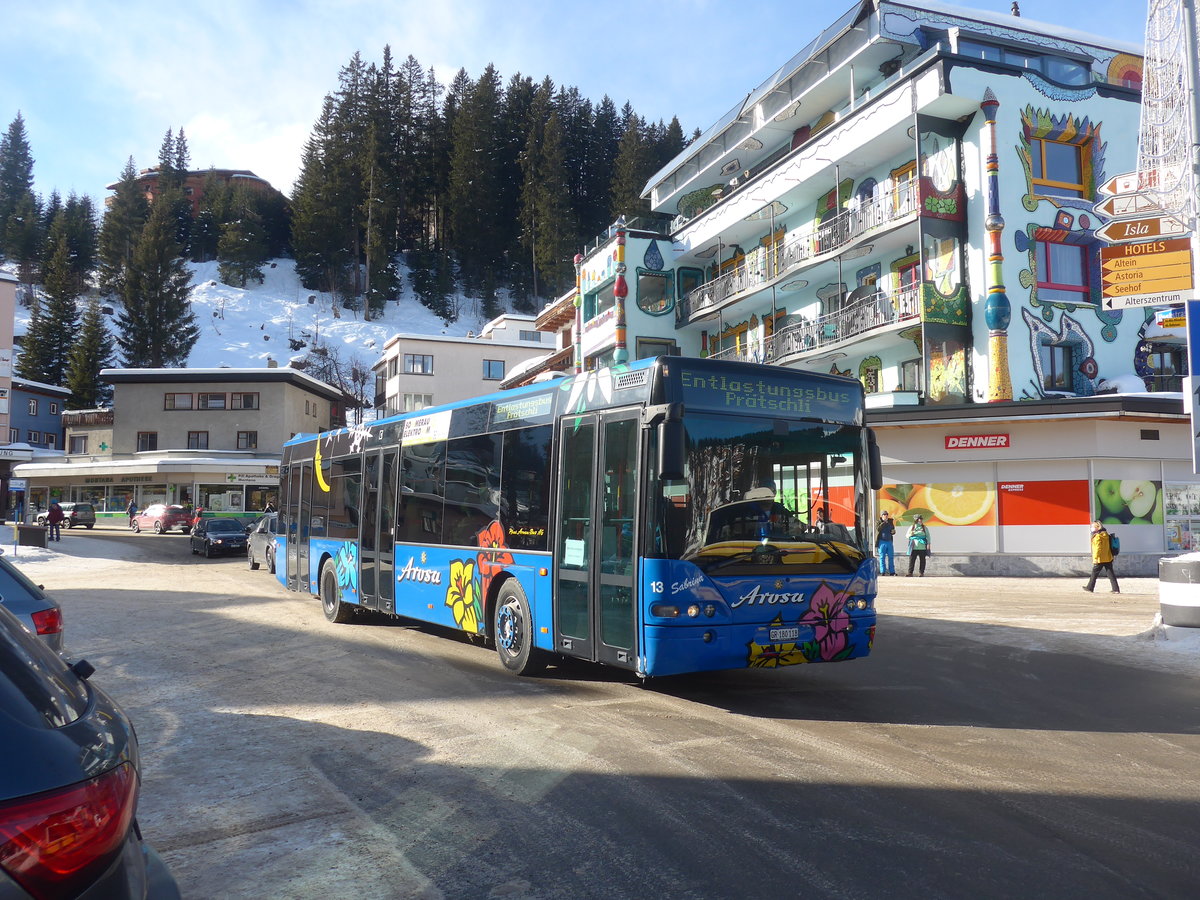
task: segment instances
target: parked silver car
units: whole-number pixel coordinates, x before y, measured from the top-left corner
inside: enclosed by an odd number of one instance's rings
[[[39,637],[55,651],[61,652],[63,648],[63,619],[58,602],[46,595],[41,586],[36,584],[5,556],[0,556],[0,603],[15,615],[24,626]]]
[[[65,515],[61,526],[71,528],[78,525],[92,530],[96,522],[95,508],[91,503],[77,502],[63,502],[59,504]],[[43,510],[38,512],[36,519],[37,525],[47,525],[48,511]]]
[[[261,564],[265,564],[272,575],[276,573],[276,537],[277,513],[266,513],[254,522],[249,529],[247,555],[249,569],[258,570]]]

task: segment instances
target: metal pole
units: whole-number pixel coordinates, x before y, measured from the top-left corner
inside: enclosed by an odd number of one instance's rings
[[[1182,0],[1187,64],[1185,68],[1187,80],[1188,104],[1188,136],[1190,148],[1189,226],[1191,230],[1191,242],[1193,289],[1199,284],[1197,267],[1200,260],[1200,235],[1197,231],[1197,191],[1200,187],[1200,92],[1200,65],[1198,61],[1198,39],[1195,0]],[[1189,379],[1186,401],[1191,414],[1193,472],[1200,475],[1200,343],[1197,339],[1200,333],[1200,301],[1191,298],[1185,305],[1185,314]]]

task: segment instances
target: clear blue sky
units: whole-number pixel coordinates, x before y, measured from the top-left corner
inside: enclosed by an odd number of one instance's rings
[[[852,4],[850,0],[637,0],[265,0],[24,0],[5,5],[5,47],[0,59],[0,129],[22,112],[34,158],[36,190],[87,193],[100,201],[131,155],[139,169],[154,164],[165,131],[184,127],[194,168],[249,168],[289,193],[305,142],[326,94],[336,89],[338,69],[358,50],[367,62],[378,62],[387,43],[398,61],[410,54],[447,84],[460,66],[474,79],[490,61],[505,81],[515,73],[577,86],[593,102],[608,94],[620,108],[627,100],[648,120],[678,116],[686,134],[708,127]],[[1023,17],[1135,43],[1143,41],[1146,0],[1021,0]],[[1012,0],[967,0],[956,5],[1008,14]]]

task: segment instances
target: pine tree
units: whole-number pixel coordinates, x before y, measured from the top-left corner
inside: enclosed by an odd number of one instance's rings
[[[352,258],[346,228],[347,214],[339,188],[339,178],[329,157],[336,154],[331,148],[334,141],[334,102],[332,97],[326,96],[322,114],[305,146],[301,162],[301,171],[296,183],[292,200],[292,241],[297,271],[305,288],[334,292],[344,287]]]
[[[46,373],[50,370],[51,338],[47,318],[44,311],[48,301],[35,295],[26,332],[20,343],[20,353],[15,365],[15,371],[18,376],[28,380],[46,383]]]
[[[72,392],[65,405],[70,409],[93,409],[105,406],[111,401],[112,388],[100,379],[100,372],[111,365],[111,336],[105,324],[100,303],[96,297],[89,302],[83,316],[78,337],[72,345],[65,386]]]
[[[610,200],[610,215],[613,220],[622,215],[630,219],[649,213],[649,203],[640,196],[645,183],[653,173],[654,159],[645,138],[646,123],[626,105],[625,109],[624,132],[619,144],[615,161]]]
[[[27,220],[21,221],[19,227],[9,228],[14,217],[27,214],[28,210],[37,206],[34,196],[33,159],[26,133],[22,115],[19,111],[0,141],[0,251],[13,259],[21,260],[26,248],[24,241],[34,223]],[[9,243],[11,233],[20,245],[14,248]]]
[[[261,226],[252,212],[247,210],[242,217],[221,227],[221,236],[218,244],[219,276],[222,282],[229,285],[244,288],[249,280],[253,279],[261,284],[264,278],[261,266],[266,261],[266,247]]]
[[[184,366],[191,350],[199,336],[199,329],[189,303],[189,273],[179,245],[174,239],[176,221],[166,204],[155,203],[137,246],[125,285],[124,307],[117,319],[118,334],[116,339],[126,366],[156,368]]]
[[[582,234],[586,237],[599,233],[612,222],[614,217],[610,216],[610,197],[616,158],[622,134],[621,123],[615,106],[607,94],[596,107],[591,125],[586,170],[584,175],[586,199],[579,213]]]
[[[514,220],[502,217],[500,179],[512,175],[500,173],[498,161],[498,118],[501,102],[499,77],[494,67],[489,65],[467,94],[454,120],[453,127],[448,207],[450,246],[458,258],[468,289],[480,293],[486,303],[490,303],[488,284],[493,281],[501,260],[505,239],[501,230]]]
[[[102,292],[122,296],[135,249],[149,215],[149,206],[143,189],[137,181],[137,174],[132,156],[126,164],[106,212],[100,229],[97,254],[99,263],[99,287]]]
[[[73,269],[67,235],[58,238],[54,254],[47,268],[45,284],[45,304],[43,308],[43,371],[35,379],[48,384],[60,384],[65,376],[69,360],[70,348],[76,337],[79,321],[76,300],[79,294],[77,277]]]

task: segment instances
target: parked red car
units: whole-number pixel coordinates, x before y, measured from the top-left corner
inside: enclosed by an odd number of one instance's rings
[[[190,531],[192,516],[184,507],[178,505],[154,504],[139,512],[134,518],[131,526],[134,532],[139,532],[144,528],[152,528],[156,533],[161,534],[176,528],[185,533]]]

